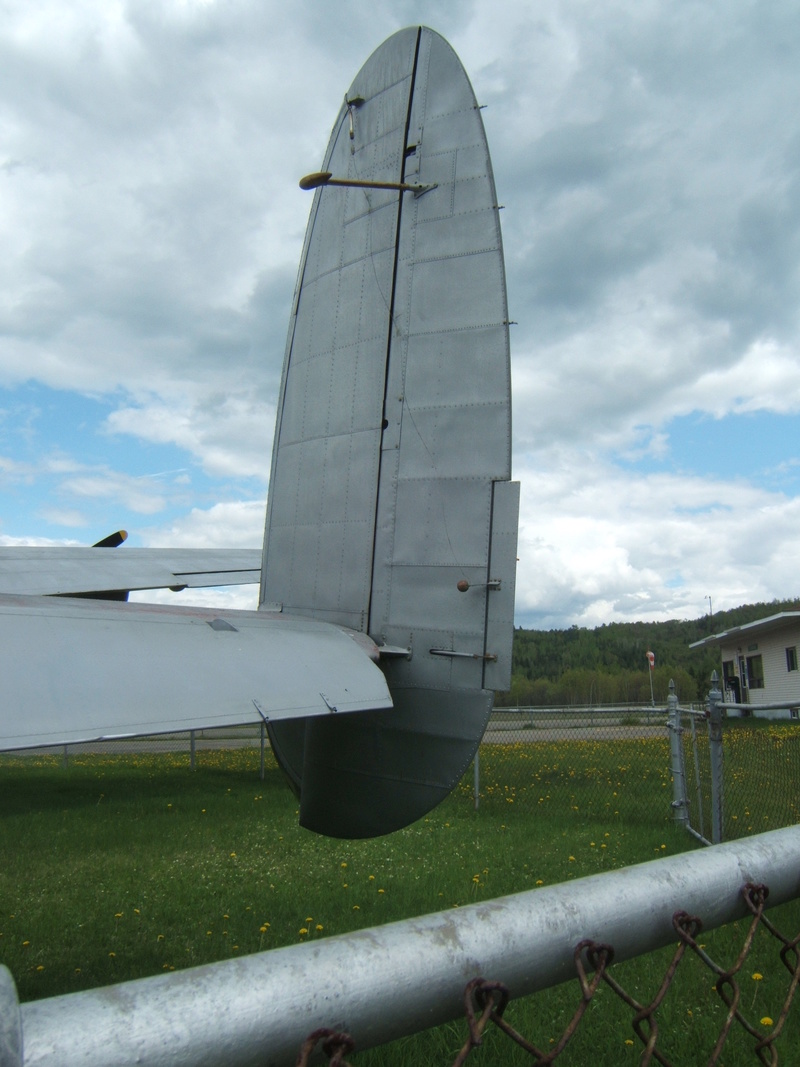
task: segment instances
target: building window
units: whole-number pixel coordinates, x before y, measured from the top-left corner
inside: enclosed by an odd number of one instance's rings
[[[787,647],[785,650],[786,655],[787,671],[798,671],[797,647]]]
[[[748,656],[746,660],[748,689],[764,689],[764,677],[762,656],[760,655]]]

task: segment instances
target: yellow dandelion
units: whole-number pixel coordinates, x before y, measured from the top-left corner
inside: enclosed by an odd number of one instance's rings
[[[340,866],[341,866],[342,869],[346,869],[347,867],[347,862],[342,862]]]
[[[771,1027],[773,1024],[773,1019],[768,1016],[763,1016],[760,1021],[762,1026],[767,1026]]]
[[[354,905],[353,908],[353,910],[360,910],[360,906],[358,905]]]
[[[543,881],[542,879],[538,879],[536,882],[536,885],[539,886],[543,885]]]
[[[117,954],[113,951],[111,951],[108,953],[109,957],[114,958],[116,955]]]
[[[322,931],[323,929],[323,925],[321,924],[317,924],[315,928],[318,931]]]
[[[259,929],[262,934],[266,932],[268,927],[267,925],[262,925]]]
[[[305,927],[301,927],[303,928],[300,928],[299,933],[301,936],[307,935],[308,931],[309,930]]]
[[[44,966],[42,965],[38,965],[36,968],[37,972],[40,972],[44,970]]]
[[[755,981],[761,981],[763,977],[762,973],[757,972],[752,973],[752,979]]]
[[[633,1046],[634,1043],[632,1039],[625,1039],[625,1044],[628,1046]]]
[[[115,913],[115,918],[118,919],[122,917],[123,917],[123,913]]]

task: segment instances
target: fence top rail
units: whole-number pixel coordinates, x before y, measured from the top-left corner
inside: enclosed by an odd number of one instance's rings
[[[800,700],[796,699],[792,701],[788,701],[764,703],[753,703],[719,702],[717,706],[727,710],[765,711],[770,710],[790,710],[800,708]]]
[[[651,716],[655,714],[666,714],[666,705],[654,705],[650,703],[620,703],[610,704],[588,704],[540,706],[496,707],[492,710],[492,716],[500,716],[505,714],[531,716],[561,715],[612,714],[646,714]]]

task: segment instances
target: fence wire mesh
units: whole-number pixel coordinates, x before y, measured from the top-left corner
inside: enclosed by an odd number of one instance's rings
[[[800,819],[800,798],[796,787],[800,776],[800,727],[795,720],[776,721],[731,718],[722,720],[721,760],[722,764],[721,815],[721,838],[731,840],[797,823]],[[707,721],[702,713],[685,712],[681,716],[681,742],[689,826],[705,839],[713,840],[712,758]]]
[[[637,822],[664,823],[671,819],[671,783],[669,735],[665,708],[645,706],[617,706],[606,708],[542,708],[498,709],[492,715],[479,752],[479,768],[471,784],[473,801],[481,807],[506,809],[510,814],[515,807],[548,815],[575,812],[591,815],[619,815]],[[469,792],[471,785],[464,780],[462,791]]]
[[[698,940],[704,926],[700,918],[681,911],[674,913],[673,924],[679,942],[651,999],[645,1004],[625,988],[610,971],[614,956],[613,946],[588,940],[577,943],[573,956],[581,997],[558,1039],[551,1039],[547,1050],[524,1036],[503,1017],[513,992],[502,983],[475,976],[465,987],[464,1012],[468,1035],[450,1067],[463,1067],[469,1057],[483,1046],[483,1036],[489,1022],[528,1056],[532,1067],[547,1067],[557,1061],[573,1037],[602,986],[607,988],[630,1010],[633,1038],[626,1039],[626,1045],[641,1045],[639,1064],[645,1067],[655,1061],[665,1067],[676,1067],[677,1062],[665,1054],[658,1014],[668,996],[675,993],[679,968],[686,959],[693,959],[714,976],[713,991],[724,1006],[724,1018],[713,1048],[696,1048],[692,1062],[719,1065],[735,1025],[747,1036],[750,1053],[763,1065],[779,1064],[779,1044],[800,980],[800,932],[790,940],[763,914],[769,892],[766,886],[747,883],[741,891],[751,917],[739,954],[729,967],[714,961]],[[773,940],[789,982],[774,1017],[765,1014],[755,1021],[743,1005],[741,981],[757,935]],[[357,1043],[353,1035],[331,1029],[319,1029],[312,1032],[301,1047],[296,1067],[306,1067],[318,1045],[334,1067],[350,1067],[343,1057],[356,1049]],[[788,1048],[786,1063],[792,1063],[796,1049]],[[755,972],[751,979],[762,977]]]
[[[590,815],[614,814],[638,823],[661,824],[673,819],[668,709],[646,705],[617,705],[613,707],[504,708],[493,711],[472,774],[464,777],[459,790],[477,806],[513,811],[515,807],[544,813],[581,812]],[[776,721],[749,719],[722,719],[722,840],[731,840],[800,822],[800,724],[796,720]],[[23,750],[15,755],[56,755],[67,766],[70,760],[89,754],[132,756],[166,752],[194,767],[222,749],[259,749],[262,778],[270,743],[261,722],[239,726]],[[686,811],[691,829],[707,841],[713,840],[712,770],[707,717],[702,710],[679,709]]]

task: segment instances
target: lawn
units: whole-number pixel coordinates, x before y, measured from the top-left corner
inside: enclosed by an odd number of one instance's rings
[[[194,772],[185,754],[100,755],[73,757],[66,769],[54,756],[0,757],[0,959],[13,972],[23,1002],[319,938],[567,880],[696,847],[693,839],[670,822],[670,782],[660,746],[648,741],[485,745],[481,754],[482,797],[478,812],[473,808],[471,773],[447,802],[411,827],[383,839],[349,842],[326,840],[298,828],[295,800],[270,761],[263,781],[259,780],[257,748],[201,752]],[[687,960],[661,1012],[664,1054],[681,1063],[705,1062],[723,1020],[709,971]],[[639,1049],[631,1043],[630,1012],[603,988],[558,1064],[638,1062]],[[577,982],[511,1004],[506,1015],[530,1039],[545,1047],[558,1038],[579,998]],[[466,1032],[461,1021],[384,1049],[350,1056],[360,1066],[376,1063],[449,1065]],[[789,981],[767,939],[759,938],[747,970],[744,1011],[776,1018]],[[671,950],[618,966],[614,971],[638,999],[651,999],[666,969]],[[731,961],[741,948],[746,924],[738,922],[706,938],[712,956]],[[530,1063],[492,1033],[469,1062]],[[726,1047],[725,1065],[754,1062],[742,1034],[735,1034]],[[793,935],[800,926],[800,907],[796,901],[773,912],[782,930]],[[779,1048],[800,1047],[795,1009]],[[707,1054],[695,1059],[698,1044]]]

